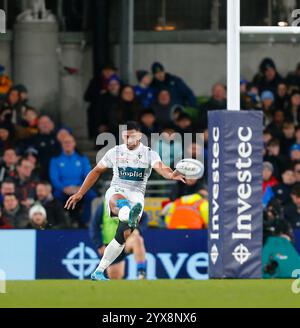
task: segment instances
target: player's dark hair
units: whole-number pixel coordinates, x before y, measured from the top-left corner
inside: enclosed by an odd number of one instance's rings
[[[126,128],[127,132],[129,130],[135,130],[140,131],[141,129],[139,124],[135,121],[128,121],[126,124]]]

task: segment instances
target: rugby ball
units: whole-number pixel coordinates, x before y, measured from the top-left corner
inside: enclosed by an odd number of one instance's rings
[[[187,159],[183,159],[177,163],[176,168],[176,170],[185,176],[186,178],[191,179],[198,179],[202,177],[204,173],[204,167],[203,163],[197,160],[190,158],[185,158]]]

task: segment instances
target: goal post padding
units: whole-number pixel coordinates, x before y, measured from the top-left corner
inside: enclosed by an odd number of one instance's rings
[[[261,278],[262,274],[261,260],[263,215],[262,202],[262,168],[263,142],[262,138],[263,118],[261,111],[237,111],[220,110],[209,112],[208,119],[209,138],[208,143],[208,172],[210,217],[208,239],[209,265],[209,278]]]

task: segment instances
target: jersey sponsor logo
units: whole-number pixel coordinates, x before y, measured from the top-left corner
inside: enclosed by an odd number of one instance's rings
[[[144,180],[145,168],[133,168],[129,167],[121,168],[120,167],[118,168],[119,172],[119,176],[121,179],[135,181],[142,181]]]

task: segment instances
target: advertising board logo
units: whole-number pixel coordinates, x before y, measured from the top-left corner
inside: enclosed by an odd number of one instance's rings
[[[69,251],[65,259],[62,260],[62,264],[66,266],[66,268],[70,274],[77,278],[81,280],[90,275],[95,269],[99,261],[97,253],[91,248],[87,246],[81,241],[78,246]]]
[[[232,254],[237,262],[241,264],[245,263],[248,260],[251,255],[251,254],[246,246],[242,244],[240,244],[235,248],[233,253]]]
[[[214,244],[211,249],[211,251],[210,255],[212,263],[215,264],[217,261],[219,254],[218,250],[216,245]]]

